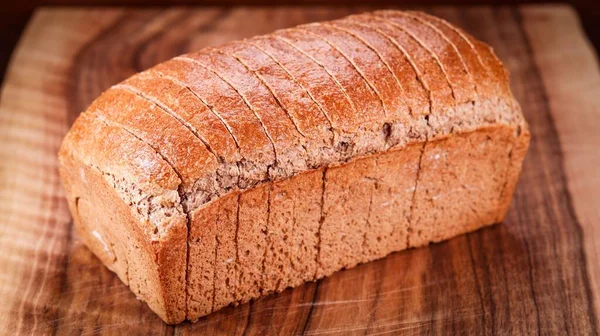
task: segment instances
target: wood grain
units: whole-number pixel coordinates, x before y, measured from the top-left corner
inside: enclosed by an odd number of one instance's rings
[[[387,258],[334,274],[328,278],[236,307],[228,307],[194,323],[167,327],[85,248],[73,232],[57,173],[56,151],[71,122],[102,90],[140,70],[184,52],[309,21],[332,19],[366,8],[175,8],[167,10],[113,9],[44,9],[36,12],[12,60],[0,97],[0,298],[0,333],[5,334],[277,334],[495,334],[598,334],[598,306],[600,298],[600,251],[595,242],[600,240],[598,200],[600,196],[599,150],[600,76],[597,60],[585,39],[574,11],[566,7],[451,8],[425,8],[429,12],[446,18],[492,45],[511,71],[513,89],[531,126],[532,142],[510,213],[505,223],[429,247],[392,254]]]

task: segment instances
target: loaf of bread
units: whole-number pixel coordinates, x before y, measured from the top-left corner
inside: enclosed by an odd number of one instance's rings
[[[60,171],[77,231],[88,247],[167,323],[195,320],[230,304],[238,304],[330,275],[337,271],[383,257],[390,253],[443,240],[501,221],[507,212],[529,142],[528,127],[510,90],[508,73],[490,48],[444,20],[419,12],[379,11],[326,22],[309,24],[180,56],[138,74],[108,89],[81,114],[67,134],[60,151]]]

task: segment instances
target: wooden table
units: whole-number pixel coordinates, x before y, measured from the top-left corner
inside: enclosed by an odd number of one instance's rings
[[[492,45],[511,71],[513,89],[530,124],[533,138],[513,204],[505,223],[429,247],[397,253],[310,284],[234,308],[229,307],[191,324],[168,326],[161,321],[85,248],[74,234],[57,172],[56,151],[71,122],[103,89],[146,67],[184,52],[309,21],[337,18],[362,8],[204,9],[177,8],[168,10],[112,9],[44,9],[36,12],[18,46],[7,73],[0,100],[0,334],[189,334],[193,332],[239,334],[384,334],[388,333],[487,334],[597,334],[600,303],[600,212],[600,77],[597,60],[582,32],[575,14],[569,7],[551,6],[545,7],[462,8],[427,8],[431,13],[447,18]]]

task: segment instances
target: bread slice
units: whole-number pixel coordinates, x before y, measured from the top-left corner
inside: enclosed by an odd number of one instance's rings
[[[76,121],[64,140],[59,154],[61,175],[77,230],[89,248],[168,324],[197,319],[230,304],[238,304],[330,275],[339,270],[386,256],[390,253],[447,239],[501,221],[507,212],[529,142],[529,133],[518,104],[510,92],[508,74],[490,48],[443,20],[418,12],[378,11],[327,22],[306,25],[177,57],[136,75],[104,92]]]

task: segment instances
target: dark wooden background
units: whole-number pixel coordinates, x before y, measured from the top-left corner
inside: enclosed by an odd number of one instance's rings
[[[0,84],[3,80],[7,65],[15,46],[34,10],[41,6],[107,6],[160,7],[177,5],[196,6],[260,6],[301,5],[305,6],[318,5],[338,5],[342,6],[365,5],[366,1],[356,0],[294,0],[290,1],[278,0],[211,0],[207,1],[195,0],[22,0],[0,0]],[[461,5],[459,6],[489,5],[493,6],[544,3],[568,3],[577,10],[582,25],[597,53],[600,47],[600,0],[574,0],[570,1],[540,0],[415,0],[375,0],[367,2],[371,6],[406,6]]]

